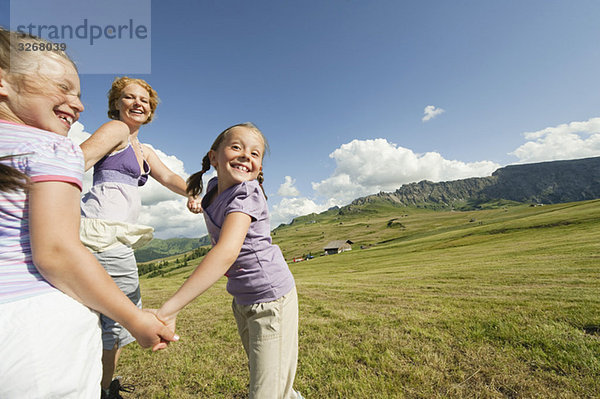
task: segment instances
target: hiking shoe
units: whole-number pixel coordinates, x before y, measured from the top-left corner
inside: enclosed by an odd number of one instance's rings
[[[119,392],[123,392],[130,393],[134,392],[135,388],[132,384],[120,384],[121,377],[117,377],[110,383],[108,396],[107,399],[124,399]]]

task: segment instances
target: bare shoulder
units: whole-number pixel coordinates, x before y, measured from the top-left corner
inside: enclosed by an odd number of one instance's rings
[[[129,139],[129,128],[124,122],[113,120],[112,121],[106,122],[95,131],[86,142],[82,143],[82,148],[85,148],[84,144],[97,146],[100,145],[103,149],[112,151],[121,149],[128,145]]]
[[[115,120],[111,120],[103,124],[94,134],[99,133],[103,135],[107,134],[112,136],[121,137],[125,140],[128,138],[130,131],[128,126],[124,122]]]

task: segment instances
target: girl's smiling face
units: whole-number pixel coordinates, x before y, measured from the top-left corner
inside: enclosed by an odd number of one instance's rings
[[[79,114],[85,109],[80,99],[80,84],[77,72],[72,64],[66,60],[45,57],[36,72],[20,77],[3,74],[0,77],[2,81],[0,85],[0,97],[4,97],[4,104],[2,108],[2,118],[66,136],[72,124],[79,119]]]
[[[212,166],[216,169],[218,178],[218,192],[220,193],[232,186],[239,183],[256,179],[262,168],[262,161],[264,154],[265,144],[260,134],[246,127],[239,126],[232,128],[216,150],[210,150],[209,155]]]
[[[151,114],[150,97],[148,91],[141,86],[135,83],[132,83],[124,87],[117,101],[116,108],[119,112],[119,119],[129,125],[140,126],[146,122]]]

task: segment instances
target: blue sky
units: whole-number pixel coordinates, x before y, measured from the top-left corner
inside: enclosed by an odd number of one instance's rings
[[[146,79],[158,92],[161,100],[155,121],[142,128],[140,138],[163,153],[167,164],[184,176],[195,172],[216,135],[229,125],[245,121],[254,121],[268,138],[271,150],[264,163],[266,188],[272,215],[272,228],[299,215],[349,203],[352,199],[381,191],[393,191],[406,183],[423,180],[442,181],[491,174],[495,169],[508,164],[600,156],[600,23],[600,1],[485,1],[316,0],[304,1],[262,0],[252,1],[210,0],[180,1],[152,1],[147,7],[151,12],[151,73],[81,74],[82,97],[86,110],[79,121],[89,134],[106,121],[106,93],[115,75],[127,75]],[[145,213],[139,221],[154,226],[158,237],[205,235],[202,217],[185,213],[182,201],[152,185],[143,193]],[[9,26],[8,0],[0,0],[0,25]],[[425,118],[427,109],[434,110],[430,119]],[[126,52],[121,57],[136,56]]]

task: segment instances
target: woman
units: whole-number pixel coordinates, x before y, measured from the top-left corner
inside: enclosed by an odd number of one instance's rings
[[[162,163],[151,147],[140,143],[138,136],[141,126],[152,121],[158,102],[157,92],[145,80],[123,77],[115,79],[109,92],[109,108],[108,115],[112,120],[103,125],[80,146],[84,153],[86,170],[94,165],[93,187],[83,198],[81,209],[82,219],[80,239],[94,254],[120,288],[137,306],[141,308],[141,299],[136,261],[133,250],[149,241],[152,237],[153,228],[136,224],[141,207],[141,202],[138,187],[144,185],[149,175],[172,191],[186,197],[186,182]],[[103,368],[102,389],[117,398],[120,382],[112,379],[122,348],[136,339],[118,323],[102,314],[101,319],[103,334]],[[188,209],[195,213],[200,212],[200,201],[190,195],[188,199]]]

